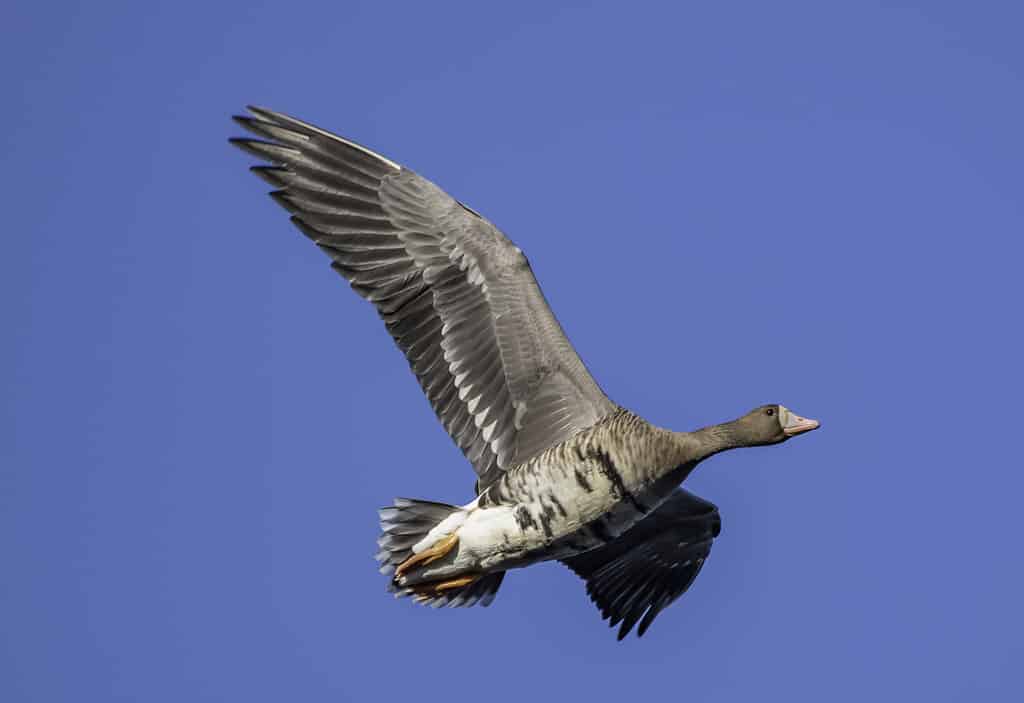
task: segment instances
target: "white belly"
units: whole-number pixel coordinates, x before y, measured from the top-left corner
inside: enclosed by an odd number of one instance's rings
[[[464,523],[458,531],[459,547],[456,564],[471,569],[488,570],[504,560],[511,554],[520,554],[528,548],[524,543],[524,534],[514,518],[514,508],[510,506],[497,506],[486,508],[478,508],[470,513]]]

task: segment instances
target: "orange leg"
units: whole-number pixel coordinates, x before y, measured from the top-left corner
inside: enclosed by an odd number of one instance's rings
[[[458,540],[457,536],[453,533],[439,541],[429,548],[421,552],[410,557],[397,567],[394,576],[396,579],[413,567],[419,565],[426,565],[446,555],[457,544]]]
[[[445,581],[423,584],[413,587],[416,599],[422,602],[428,600],[444,591],[463,587],[471,584],[481,577],[479,574],[471,574],[458,577]]]
[[[466,586],[476,581],[480,577],[477,575],[465,575],[437,583],[431,585],[435,592],[440,592],[461,587]]]

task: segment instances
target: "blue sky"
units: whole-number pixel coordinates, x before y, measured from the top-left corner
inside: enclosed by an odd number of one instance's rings
[[[7,701],[384,701],[409,686],[418,700],[618,700],[1021,700],[1024,569],[1020,550],[1021,236],[1024,231],[1024,13],[1018,3],[503,3],[182,3],[6,4],[0,58],[5,250],[0,260],[0,314],[8,331],[0,350],[0,699]],[[247,103],[267,104],[363,142],[429,177],[498,224],[528,254],[549,300],[590,369],[612,399],[662,425],[684,430],[732,418],[761,403],[779,402],[823,422],[823,430],[780,447],[723,454],[702,466],[686,485],[721,507],[724,530],[692,591],[662,615],[645,638],[617,644],[571,572],[550,564],[511,574],[492,608],[437,612],[390,599],[374,567],[375,509],[397,494],[464,503],[474,476],[436,421],[378,320],[289,224],[225,139],[238,131],[227,118]]]

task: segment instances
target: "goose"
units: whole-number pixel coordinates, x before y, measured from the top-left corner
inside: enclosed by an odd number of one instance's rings
[[[376,558],[393,594],[438,608],[491,604],[507,571],[558,559],[585,581],[587,593],[622,640],[639,621],[637,636],[642,636],[656,616],[688,589],[700,571],[721,528],[717,507],[679,487],[701,461],[729,449],[777,444],[820,427],[779,404],[761,405],[735,420],[684,433],[659,428],[607,398],[588,371],[552,313],[524,255],[495,225],[415,172],[363,146],[279,112],[251,106],[233,120],[255,137],[233,137],[230,142],[265,162],[250,169],[275,188],[269,195],[290,213],[292,223],[330,257],[332,266],[360,296],[373,304],[411,368],[436,415],[476,472],[475,497],[463,506],[401,497],[379,511],[381,533]]]

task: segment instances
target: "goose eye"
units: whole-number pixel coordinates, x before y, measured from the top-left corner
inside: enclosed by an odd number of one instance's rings
[[[774,410],[773,408],[769,408],[766,410],[766,414],[769,416],[773,416],[775,411]]]

